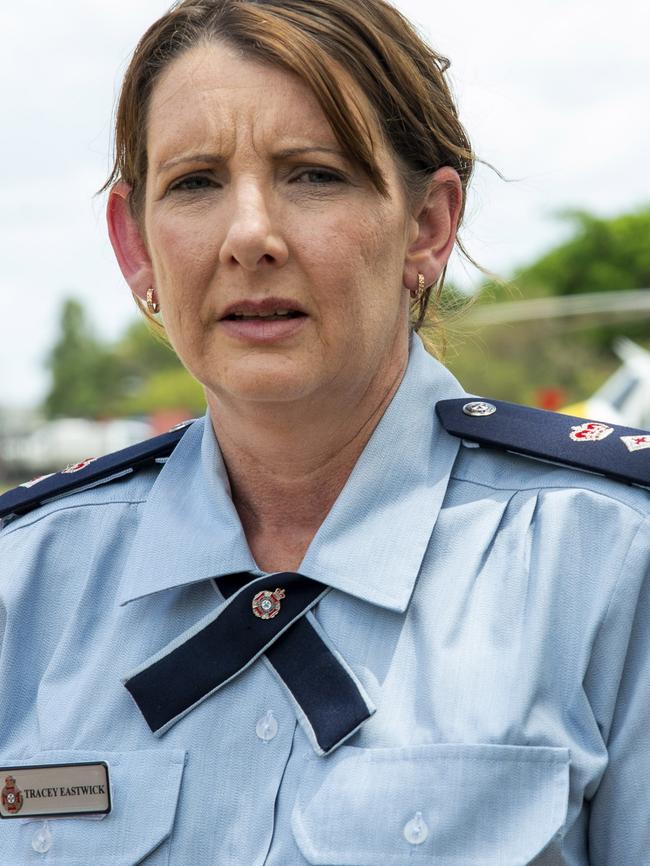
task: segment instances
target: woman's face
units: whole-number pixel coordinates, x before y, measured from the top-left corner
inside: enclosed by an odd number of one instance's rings
[[[378,148],[379,164],[387,179],[390,198],[381,197],[364,174],[346,159],[312,92],[295,76],[281,69],[243,58],[238,51],[221,43],[194,48],[171,64],[157,84],[151,99],[148,130],[148,170],[144,217],[144,235],[166,330],[182,362],[216,400],[277,401],[360,395],[382,378],[399,376],[407,355],[409,295],[403,284],[405,253],[417,233],[417,222],[409,215],[396,166],[383,145]]]

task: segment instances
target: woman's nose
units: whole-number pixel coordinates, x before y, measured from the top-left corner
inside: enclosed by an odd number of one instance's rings
[[[244,185],[233,191],[232,202],[232,209],[227,217],[227,228],[219,257],[221,264],[237,263],[245,269],[252,271],[264,264],[282,266],[288,258],[288,248],[279,226],[272,216],[272,210],[263,190],[253,183]]]

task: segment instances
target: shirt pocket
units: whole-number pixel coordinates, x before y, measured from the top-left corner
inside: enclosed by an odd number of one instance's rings
[[[292,830],[300,850],[310,864],[357,866],[404,866],[405,861],[440,866],[524,866],[563,834],[568,804],[570,755],[568,749],[530,746],[429,744],[403,748],[365,749],[342,746],[330,758],[312,760],[299,788],[292,816]]]
[[[3,754],[0,765],[19,766],[92,762],[108,763],[112,811],[103,817],[47,818],[49,849],[38,854],[31,843],[43,828],[45,820],[38,818],[3,819],[0,826],[2,862],[15,864],[44,862],[51,866],[131,866],[144,862],[157,866],[166,866],[169,860],[169,841],[174,821],[185,760],[185,752],[181,750],[147,750],[123,752],[56,750],[16,760]]]

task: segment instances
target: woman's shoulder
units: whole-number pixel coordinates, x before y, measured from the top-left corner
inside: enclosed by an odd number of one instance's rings
[[[455,479],[498,489],[522,490],[571,491],[605,497],[644,515],[650,513],[650,432],[561,414],[495,400],[479,400],[466,398],[440,401],[435,408],[445,431],[462,440],[463,445],[452,475]]]
[[[39,477],[20,485],[0,496],[0,537],[20,527],[31,525],[56,512],[86,508],[93,505],[124,503],[129,504],[144,500],[162,464],[167,459],[192,423],[187,422],[161,435],[102,457],[89,459],[69,466],[58,472]]]
[[[20,597],[30,598],[33,604],[52,611],[51,617],[61,616],[62,623],[77,598],[88,595],[96,600],[109,594],[112,599],[120,584],[121,575],[140,525],[144,508],[166,461],[189,426],[163,435],[102,457],[89,463],[84,462],[17,488],[0,497],[0,512],[3,524],[0,530],[0,607],[19,604]]]

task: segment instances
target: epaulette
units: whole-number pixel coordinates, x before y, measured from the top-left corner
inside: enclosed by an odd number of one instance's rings
[[[650,486],[650,432],[523,406],[505,401],[463,398],[439,401],[436,405],[436,412],[445,430],[450,434],[481,445],[500,449],[606,476],[628,483],[646,487]]]
[[[51,499],[83,488],[105,479],[139,469],[159,459],[170,455],[192,422],[188,421],[161,435],[102,457],[89,459],[67,467],[61,471],[35,479],[7,492],[0,497],[0,520],[10,515],[18,516],[27,513]]]

